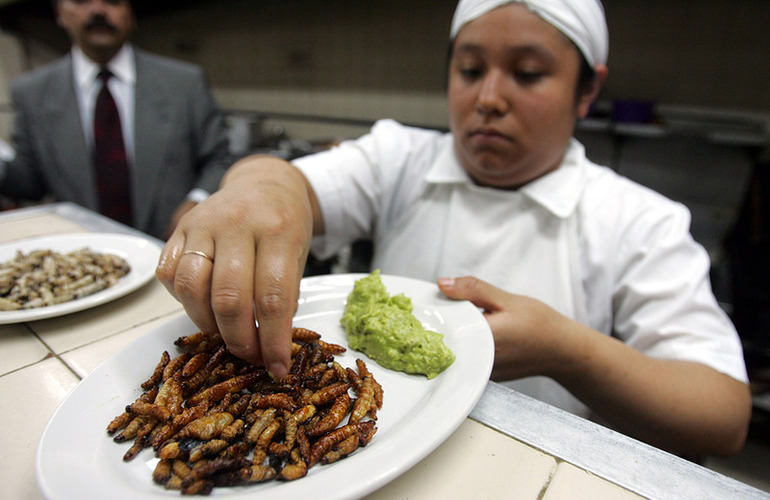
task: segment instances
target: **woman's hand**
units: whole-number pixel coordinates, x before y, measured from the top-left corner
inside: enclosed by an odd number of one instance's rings
[[[437,280],[439,287],[444,294],[451,298],[467,300],[482,309],[493,333],[495,346],[495,360],[492,376],[492,380],[511,380],[525,377],[542,375],[556,378],[559,372],[564,370],[570,354],[565,347],[566,343],[560,336],[569,334],[569,329],[564,327],[571,321],[540,301],[529,297],[508,293],[481,280],[470,277]]]
[[[707,455],[731,455],[741,449],[746,437],[751,411],[751,397],[747,385],[700,363],[662,360],[650,357],[611,337],[571,320],[537,300],[508,293],[476,278],[464,277],[455,279],[438,279],[438,286],[446,296],[457,299],[468,300],[482,309],[493,333],[496,351],[493,380],[509,380],[538,375],[551,377],[620,431],[675,453],[694,456]]]
[[[299,293],[299,283],[303,273],[313,229],[315,199],[303,175],[291,165],[278,159],[265,157],[251,157],[238,162],[228,171],[219,190],[183,216],[164,248],[155,274],[170,293],[182,303],[191,319],[205,332],[220,331],[231,353],[254,363],[264,364],[275,377],[280,378],[287,373],[290,360],[292,318],[296,310]]]

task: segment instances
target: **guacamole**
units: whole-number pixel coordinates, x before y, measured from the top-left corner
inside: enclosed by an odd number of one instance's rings
[[[455,356],[443,341],[443,335],[425,329],[412,313],[413,307],[410,299],[403,294],[389,295],[379,275],[379,270],[375,270],[369,275],[356,281],[353,289],[348,297],[341,323],[348,336],[348,344],[351,349],[361,351],[384,367],[412,374],[424,374],[431,380],[454,362]]]

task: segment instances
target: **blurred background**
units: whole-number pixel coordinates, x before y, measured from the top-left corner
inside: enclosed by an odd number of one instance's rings
[[[690,207],[693,233],[713,257],[712,282],[716,295],[740,331],[751,375],[755,406],[751,439],[744,454],[728,461],[710,461],[708,465],[770,491],[766,470],[770,457],[770,223],[770,1],[761,0],[604,0],[610,32],[609,79],[590,117],[579,124],[575,135],[586,145],[589,157]],[[138,0],[133,2],[139,23],[133,42],[147,50],[200,64],[206,71],[216,99],[227,114],[232,152],[238,155],[267,151],[290,159],[364,133],[375,119],[389,117],[409,124],[446,129],[445,74],[449,25],[457,0]],[[68,39],[55,22],[50,0],[0,0],[0,137],[9,142],[13,116],[8,90],[10,82],[22,73],[57,58],[69,49]]]

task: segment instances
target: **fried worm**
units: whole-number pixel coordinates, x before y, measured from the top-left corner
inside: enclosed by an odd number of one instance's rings
[[[207,335],[200,332],[181,337],[174,342],[179,352],[173,357],[166,350],[151,373],[140,384],[143,393],[108,424],[107,431],[116,443],[131,442],[123,457],[125,461],[133,460],[144,448],[150,448],[159,460],[152,474],[153,482],[184,494],[209,494],[216,487],[242,486],[271,480],[290,481],[304,477],[312,466],[330,464],[346,457],[368,443],[376,432],[377,410],[382,407],[382,388],[362,360],[356,360],[356,368],[343,368],[333,357],[345,351],[344,347],[322,341],[319,333],[303,328],[294,328],[293,333],[292,363],[290,373],[281,380],[272,380],[266,370],[249,364],[228,353],[219,335]]]

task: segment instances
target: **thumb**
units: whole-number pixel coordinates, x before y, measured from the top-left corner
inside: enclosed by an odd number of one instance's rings
[[[500,309],[500,296],[503,292],[498,288],[480,279],[470,276],[455,278],[438,278],[437,283],[439,288],[447,297],[459,300],[466,300],[483,309],[488,312],[493,312]]]

